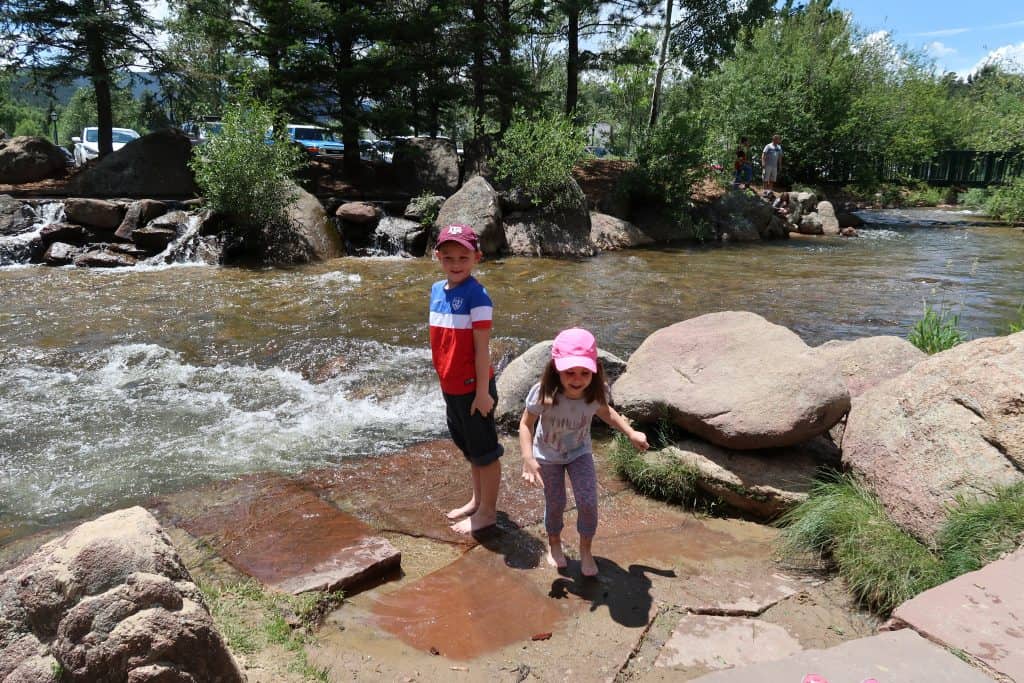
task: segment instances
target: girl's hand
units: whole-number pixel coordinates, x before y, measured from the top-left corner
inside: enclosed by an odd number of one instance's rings
[[[645,434],[635,430],[633,430],[629,435],[629,439],[634,448],[641,451],[647,451],[649,448],[648,440]]]
[[[542,481],[540,472],[539,464],[534,457],[525,458],[524,456],[523,461],[522,478],[528,483],[535,486],[542,486]]]

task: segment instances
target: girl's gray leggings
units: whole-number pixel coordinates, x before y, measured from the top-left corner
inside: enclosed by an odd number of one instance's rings
[[[565,472],[569,474],[577,509],[577,529],[580,536],[593,537],[596,533],[598,517],[596,472],[592,454],[587,453],[566,464],[555,464],[539,463],[541,477],[544,485],[545,503],[545,528],[549,536],[559,535],[564,527],[563,516],[566,504]]]

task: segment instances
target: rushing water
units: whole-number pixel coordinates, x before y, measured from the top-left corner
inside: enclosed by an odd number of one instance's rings
[[[248,471],[293,472],[359,455],[386,453],[445,432],[442,405],[429,359],[425,314],[429,284],[440,275],[428,259],[350,258],[293,270],[250,270],[197,266],[144,267],[120,270],[30,267],[0,268],[0,544],[40,526],[117,507],[149,496]],[[975,225],[970,215],[926,211],[870,213],[872,226],[855,239],[801,238],[784,242],[612,253],[581,262],[513,258],[484,263],[478,273],[496,301],[496,337],[503,348],[519,351],[571,324],[590,327],[603,347],[625,357],[655,329],[699,314],[728,309],[751,310],[798,332],[809,344],[875,334],[905,335],[927,301],[960,312],[962,326],[974,337],[997,333],[1024,298],[1024,232],[1006,227]]]

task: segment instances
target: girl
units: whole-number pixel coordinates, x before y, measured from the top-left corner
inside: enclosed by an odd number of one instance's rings
[[[565,475],[568,471],[577,507],[581,568],[584,576],[596,576],[598,569],[590,548],[597,525],[597,485],[590,433],[591,420],[595,414],[608,424],[626,435],[636,449],[648,450],[646,435],[635,430],[608,404],[608,391],[602,366],[598,363],[596,342],[592,334],[582,329],[574,328],[560,332],[554,341],[550,360],[538,384],[534,385],[527,396],[525,409],[520,422],[519,440],[523,461],[523,478],[530,484],[543,485],[545,497],[545,525],[549,540],[548,563],[557,568],[565,568],[567,564],[560,538],[566,501]]]

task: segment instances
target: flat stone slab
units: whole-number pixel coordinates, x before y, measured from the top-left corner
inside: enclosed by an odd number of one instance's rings
[[[893,616],[930,639],[952,648],[961,650],[976,658],[995,671],[1017,681],[1024,681],[1024,563],[1024,548],[977,571],[966,574],[926,591],[898,607]]]
[[[826,650],[809,650],[772,662],[765,662],[708,674],[693,680],[701,683],[799,683],[809,673],[817,674],[831,683],[859,683],[874,676],[880,683],[991,683],[992,679],[939,646],[927,641],[912,630],[905,629],[847,642]]]
[[[334,590],[385,577],[399,568],[402,555],[385,539],[376,535],[369,526],[319,498],[315,493],[295,482],[275,475],[256,475],[216,486],[203,497],[221,501],[196,510],[176,524],[194,536],[203,538],[232,566],[268,585],[294,594],[315,590]]]
[[[655,661],[655,666],[664,668],[693,667],[715,670],[780,659],[803,650],[800,644],[780,626],[746,617],[728,617],[688,614],[681,620]]]

